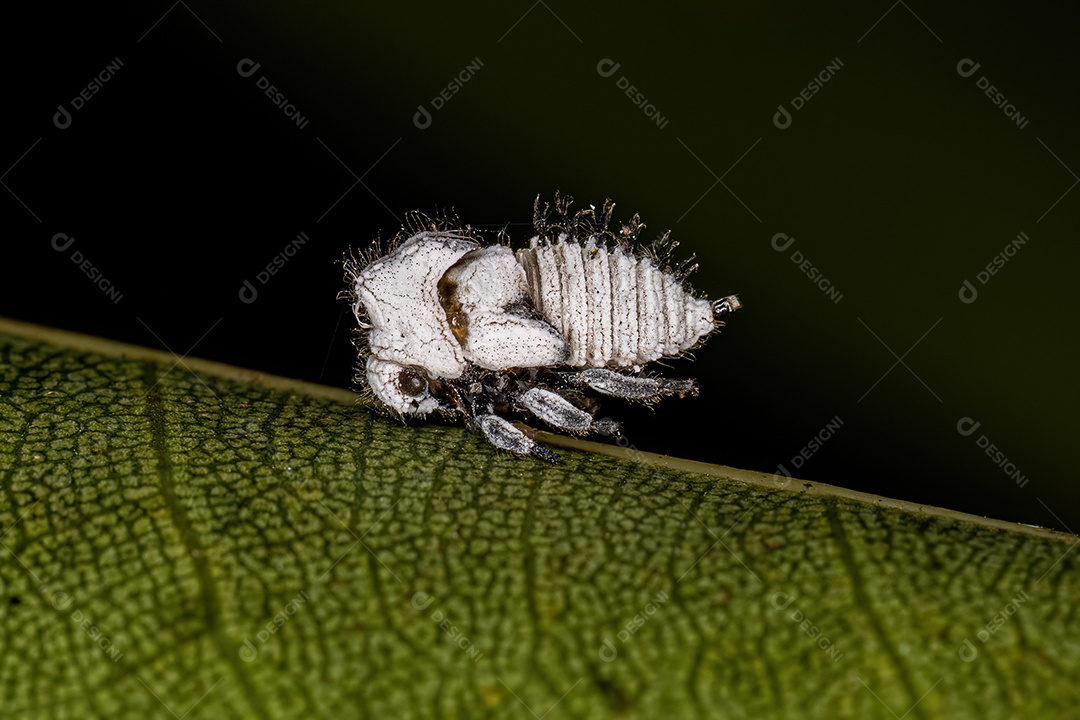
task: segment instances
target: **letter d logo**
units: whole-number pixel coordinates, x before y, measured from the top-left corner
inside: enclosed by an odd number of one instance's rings
[[[966,304],[971,304],[977,299],[978,291],[966,278],[963,284],[959,291],[959,299]]]
[[[956,67],[958,74],[962,77],[969,77],[975,73],[982,65],[969,58],[964,58],[959,61]]]
[[[978,422],[969,417],[964,417],[959,420],[957,424],[957,429],[958,433],[964,436],[970,436],[981,426],[981,422]]]
[[[423,130],[428,128],[432,123],[432,116],[423,104],[418,105],[418,111],[414,114],[413,121],[414,125],[419,129]]]
[[[773,123],[777,128],[782,130],[790,127],[792,121],[792,117],[786,108],[782,105],[778,105],[778,109],[773,118]]]
[[[249,663],[254,661],[258,655],[258,649],[247,639],[245,639],[239,650],[239,655],[242,661]]]
[[[57,109],[57,113],[54,114],[53,123],[59,130],[67,129],[72,124],[72,117],[63,104],[59,104]]]
[[[605,78],[612,76],[622,65],[609,58],[604,58],[599,61],[596,68],[599,75]]]

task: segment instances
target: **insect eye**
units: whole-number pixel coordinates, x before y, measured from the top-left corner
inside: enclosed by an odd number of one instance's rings
[[[427,393],[428,389],[428,384],[426,379],[420,374],[410,369],[403,369],[399,374],[398,383],[401,390],[404,394],[413,397],[419,397]]]

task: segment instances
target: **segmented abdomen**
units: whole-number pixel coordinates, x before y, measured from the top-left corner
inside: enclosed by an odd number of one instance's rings
[[[559,331],[568,345],[567,364],[576,367],[630,366],[643,364],[688,350],[715,327],[710,301],[693,297],[672,274],[664,272],[649,259],[636,256],[619,247],[611,252],[590,239],[583,245],[561,240],[551,243],[541,243],[534,239],[531,247],[515,254],[525,271],[531,299],[543,318]]]

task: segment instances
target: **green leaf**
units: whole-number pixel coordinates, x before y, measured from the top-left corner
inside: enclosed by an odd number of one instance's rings
[[[780,477],[664,459],[614,447],[567,441],[559,466],[501,454],[459,427],[381,417],[349,393],[5,321],[0,327],[0,706],[4,717],[212,718],[267,717],[740,717],[915,718],[1070,717],[1080,703],[1080,578],[1075,536],[868,496]]]

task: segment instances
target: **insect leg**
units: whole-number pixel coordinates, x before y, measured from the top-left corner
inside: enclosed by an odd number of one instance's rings
[[[505,419],[493,414],[475,416],[475,421],[480,430],[492,444],[501,449],[524,455],[531,455],[554,464],[558,461],[559,455],[535,443]]]
[[[587,412],[577,407],[555,392],[548,390],[534,387],[519,396],[520,403],[530,412],[553,427],[577,434],[582,434],[594,431],[604,435],[621,437],[621,429],[618,423],[609,419],[596,420]]]
[[[698,392],[697,381],[691,380],[628,376],[614,371],[602,368],[592,368],[576,373],[573,377],[575,383],[584,385],[600,393],[625,399],[639,401],[647,403],[654,402],[665,396],[674,395],[681,397],[688,395],[696,396]]]

